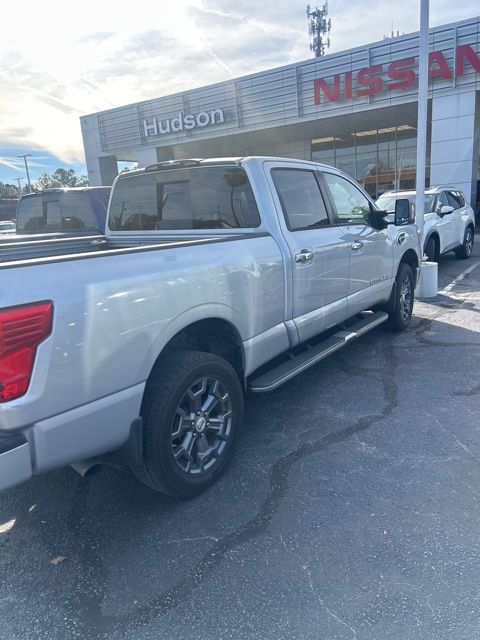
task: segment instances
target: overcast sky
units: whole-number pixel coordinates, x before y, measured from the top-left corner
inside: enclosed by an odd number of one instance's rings
[[[87,0],[67,6],[64,1],[50,0],[43,2],[24,0],[20,5],[7,1],[2,7],[2,35],[0,41],[0,180],[12,182],[12,178],[25,175],[17,154],[32,153],[30,161],[33,177],[58,166],[70,166],[85,171],[79,120],[81,115],[183,90],[310,58],[304,0],[177,0],[173,2],[146,0],[122,5],[111,0]],[[418,30],[419,0],[367,0],[329,0],[329,12],[332,22],[330,53],[379,40],[393,29],[406,33]],[[430,22],[432,26],[469,18],[479,13],[479,0],[431,0]]]

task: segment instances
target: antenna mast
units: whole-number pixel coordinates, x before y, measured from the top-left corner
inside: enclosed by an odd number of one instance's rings
[[[330,46],[330,39],[329,35],[331,30],[331,19],[327,18],[328,14],[328,0],[320,7],[316,7],[312,10],[308,4],[306,12],[308,23],[308,32],[310,36],[310,50],[314,53],[314,57],[320,57],[324,55],[326,51]]]

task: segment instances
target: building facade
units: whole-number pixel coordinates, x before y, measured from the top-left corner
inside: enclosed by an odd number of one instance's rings
[[[116,174],[118,161],[134,161],[143,166],[164,160],[197,157],[268,155],[315,160],[332,164],[354,177],[374,197],[391,188],[411,188],[415,187],[419,34],[413,33],[360,47],[192,90],[84,116],[81,123],[88,172],[91,185],[111,184]],[[480,16],[471,19],[430,29],[427,184],[451,184],[461,189],[472,203],[476,205],[479,174],[480,103]]]

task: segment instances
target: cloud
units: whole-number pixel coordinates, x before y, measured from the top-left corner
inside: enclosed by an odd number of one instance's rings
[[[19,128],[11,127],[6,127],[3,129],[3,133],[7,138],[15,140],[22,136],[29,136],[34,134],[34,128],[28,126],[18,127]]]
[[[100,43],[105,41],[115,35],[115,32],[97,32],[86,35],[79,39],[79,43]]]
[[[166,52],[170,50],[170,47],[175,47],[177,43],[176,39],[166,30],[150,30],[138,33],[134,37],[129,39],[121,49],[116,53],[131,59],[141,57],[161,56],[165,57]]]
[[[25,170],[24,160],[16,156],[0,157],[0,165],[6,166],[16,171],[24,172]],[[49,167],[50,165],[43,162],[38,162],[38,160],[43,159],[47,159],[51,160],[53,156],[40,156],[36,155],[32,158],[28,158],[28,166],[30,170],[35,169],[44,169]],[[21,151],[19,148],[19,153]]]
[[[14,163],[14,161],[7,158],[0,157],[0,165],[2,165],[15,170],[19,170],[19,165],[18,163]]]

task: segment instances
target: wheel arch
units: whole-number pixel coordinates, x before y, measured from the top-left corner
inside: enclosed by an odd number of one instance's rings
[[[409,248],[405,252],[402,256],[399,265],[405,263],[409,265],[412,269],[414,276],[416,275],[416,271],[419,265],[418,255],[413,249]],[[398,268],[397,271],[398,273]]]
[[[194,321],[179,330],[172,336],[168,340],[156,358],[150,370],[146,383],[144,399],[153,382],[158,379],[161,374],[162,362],[169,355],[178,351],[204,351],[222,357],[230,363],[237,373],[242,384],[244,384],[245,358],[242,340],[239,331],[232,322],[221,317],[214,316]],[[145,404],[142,400],[142,414]]]

